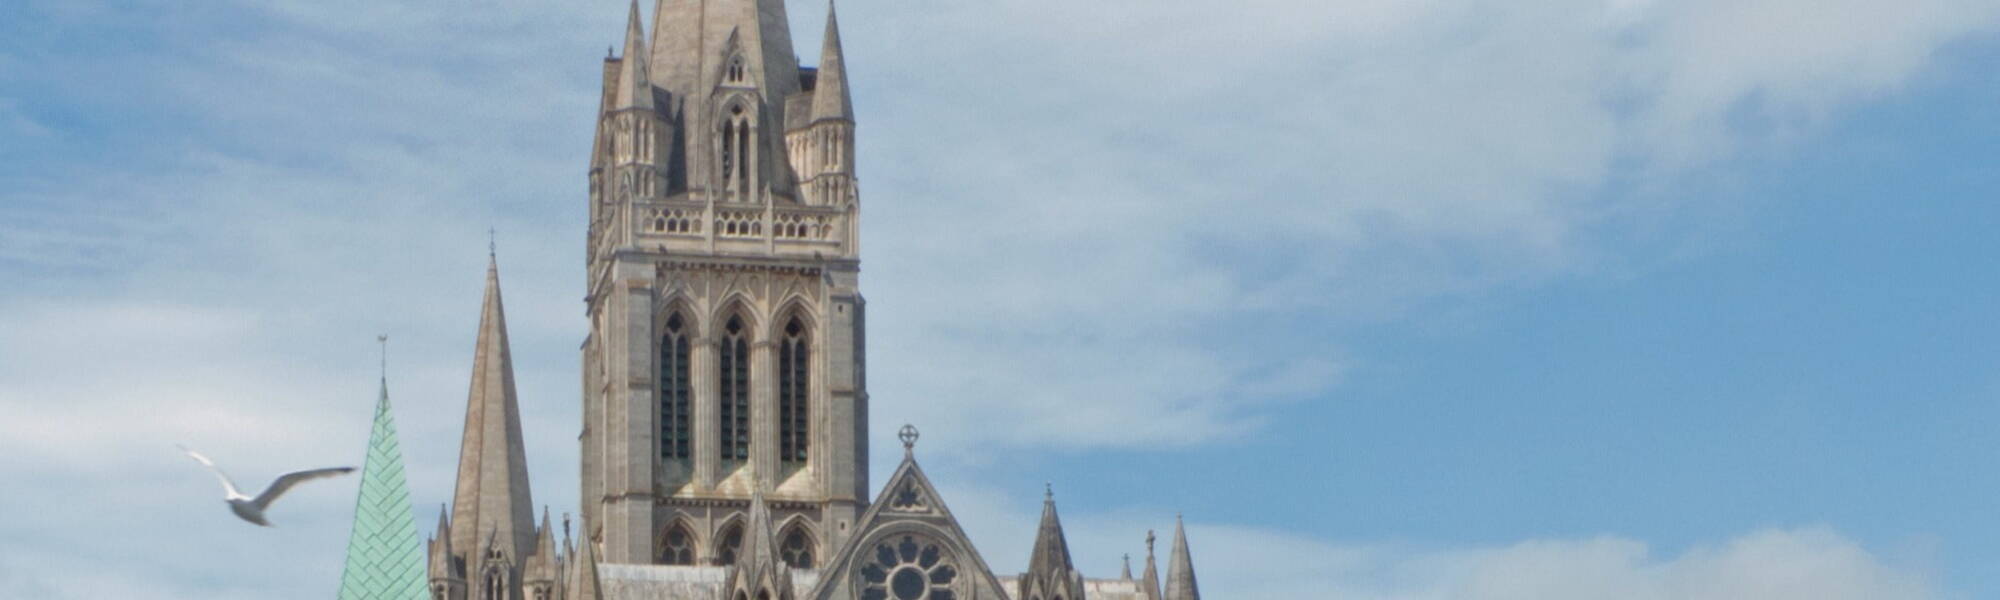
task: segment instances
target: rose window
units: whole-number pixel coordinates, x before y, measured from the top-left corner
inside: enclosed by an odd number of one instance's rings
[[[861,600],[955,600],[956,596],[951,587],[959,574],[936,543],[920,542],[913,536],[906,535],[897,540],[884,541],[875,547],[873,559],[865,564],[860,571],[862,582]]]

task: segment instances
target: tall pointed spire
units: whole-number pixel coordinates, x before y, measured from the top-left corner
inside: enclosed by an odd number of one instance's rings
[[[1153,531],[1149,530],[1146,537],[1146,557],[1144,570],[1142,574],[1141,586],[1147,600],[1163,600],[1155,558],[1155,536]]]
[[[571,571],[568,575],[566,590],[563,596],[564,600],[602,600],[595,548],[596,543],[590,538],[590,524],[586,521],[583,525],[583,532],[571,561]]]
[[[648,52],[640,18],[640,10],[637,0],[632,0],[628,20],[628,27],[624,44],[624,52],[619,69],[619,79],[614,110],[638,108],[650,109],[654,107],[653,98],[647,63]]]
[[[384,357],[382,380],[356,502],[355,514],[338,595],[339,600],[422,600],[427,594],[425,558],[413,517],[400,450],[386,386],[386,361]],[[383,342],[386,356],[386,335],[377,339]]]
[[[528,553],[534,540],[531,501],[517,397],[497,269],[497,259],[490,257],[470,385],[450,531],[451,545],[463,552],[484,550],[485,535],[498,534],[500,544],[517,562]]]
[[[831,119],[853,121],[851,94],[848,88],[844,57],[833,0],[829,0],[827,22],[818,71],[814,88],[811,121]]]
[[[1183,524],[1177,514],[1175,536],[1165,588],[1165,600],[1199,600],[1200,597]]]

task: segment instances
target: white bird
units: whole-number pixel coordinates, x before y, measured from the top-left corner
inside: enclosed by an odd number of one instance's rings
[[[354,467],[334,467],[293,472],[282,475],[275,480],[263,491],[253,497],[244,495],[222,471],[208,458],[184,446],[178,446],[181,450],[213,472],[222,483],[225,493],[225,501],[235,515],[249,522],[262,526],[271,527],[263,512],[281,495],[299,483],[309,480],[343,475],[355,471]]]

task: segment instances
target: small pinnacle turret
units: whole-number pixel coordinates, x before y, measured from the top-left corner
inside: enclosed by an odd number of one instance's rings
[[[1142,575],[1141,588],[1148,600],[1164,600],[1160,585],[1155,556],[1155,533],[1149,529],[1145,538],[1146,552],[1145,565]]]
[[[852,101],[849,89],[842,46],[838,28],[836,12],[833,0],[828,1],[828,16],[813,97],[811,121],[834,120],[853,121]]]
[[[1175,536],[1165,587],[1165,600],[1199,600],[1200,596],[1183,523],[1177,514]]]
[[[640,12],[637,0],[633,0],[630,6],[623,56],[619,68],[617,93],[613,110],[640,109],[650,110],[654,108],[652,89],[648,71],[646,42],[640,21]]]
[[[1052,485],[1045,489],[1045,497],[1043,510],[1027,571],[1019,580],[1017,598],[1052,598],[1083,599],[1082,579],[1074,566],[1053,497]]]

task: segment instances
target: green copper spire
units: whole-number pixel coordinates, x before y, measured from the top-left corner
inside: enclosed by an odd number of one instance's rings
[[[339,595],[340,600],[423,600],[427,595],[425,558],[414,521],[384,375],[364,466]]]

